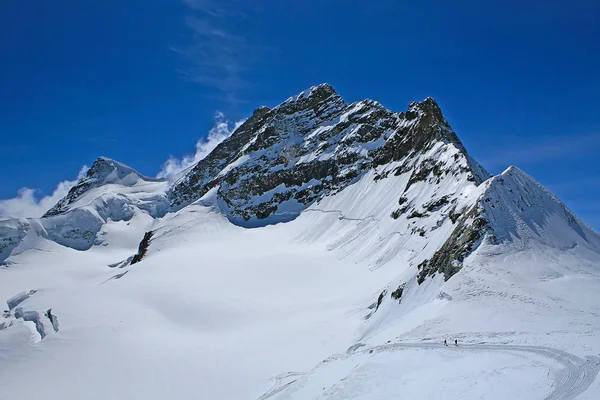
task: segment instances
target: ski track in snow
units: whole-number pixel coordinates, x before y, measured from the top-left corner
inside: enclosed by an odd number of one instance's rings
[[[318,212],[326,214],[331,213],[340,215],[339,216],[338,220],[355,221],[365,222],[368,221],[373,221],[377,222],[380,220],[373,216],[368,216],[364,218],[356,218],[346,217],[343,212],[344,211],[338,210],[324,210],[315,208],[311,208],[303,211],[304,212]]]
[[[554,372],[553,390],[542,400],[572,400],[585,391],[594,381],[600,369],[600,357],[588,356],[585,360],[572,354],[554,348],[541,346],[512,345],[475,344],[447,345],[432,343],[395,343],[371,347],[358,351],[351,351],[360,347],[360,343],[351,347],[348,354],[336,354],[324,360],[311,371],[307,373],[289,372],[276,376],[274,386],[256,400],[266,400],[284,391],[294,384],[300,384],[301,379],[306,378],[324,364],[351,357],[357,354],[388,352],[398,351],[404,349],[445,349],[449,351],[481,351],[504,352],[518,352],[531,353],[551,359],[563,365],[564,369]]]

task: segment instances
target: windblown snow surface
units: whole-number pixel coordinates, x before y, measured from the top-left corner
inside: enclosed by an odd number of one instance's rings
[[[194,204],[156,220],[152,228],[155,233],[146,258],[135,265],[110,268],[137,252],[137,245],[95,246],[83,253],[41,238],[34,248],[10,257],[10,264],[0,271],[0,296],[7,300],[20,292],[35,290],[17,306],[42,315],[49,307],[60,321],[60,329],[55,333],[46,317],[39,317],[47,335],[42,341],[33,323],[8,316],[0,329],[0,377],[2,398],[103,399],[199,398],[204,399],[392,399],[489,399],[600,398],[600,384],[596,379],[600,349],[600,284],[598,235],[575,218],[562,204],[522,172],[513,168],[477,187],[461,184],[455,187],[465,203],[478,201],[486,208],[497,237],[486,240],[465,261],[462,270],[445,283],[441,273],[418,286],[411,260],[428,258],[427,248],[437,249],[436,236],[427,239],[395,232],[390,214],[405,176],[376,180],[371,172],[343,191],[307,208],[296,221],[248,230],[231,224],[219,210],[214,189]],[[115,221],[106,225],[107,237],[123,234]],[[388,294],[406,282],[400,302]],[[146,221],[132,219],[129,223],[146,229]],[[446,338],[451,346],[441,345]]]

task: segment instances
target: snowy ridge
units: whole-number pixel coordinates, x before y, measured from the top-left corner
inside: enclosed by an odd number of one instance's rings
[[[86,250],[95,245],[107,245],[111,242],[118,246],[120,234],[108,235],[112,230],[111,226],[120,221],[132,221],[137,228],[130,230],[130,234],[141,231],[149,227],[153,219],[164,216],[170,210],[166,194],[168,182],[164,180],[145,177],[126,165],[101,156],[94,163],[85,177],[78,181],[68,194],[40,219],[2,220],[0,224],[0,262],[4,261],[11,254],[16,254],[36,246],[40,240],[50,240],[65,246],[80,250]],[[140,240],[135,238],[124,238],[128,242]]]
[[[118,187],[135,188],[139,190],[130,190],[131,193],[140,193],[139,187],[147,186],[164,182],[166,180],[146,177],[129,167],[121,163],[105,157],[99,157],[88,171],[85,177],[79,180],[64,198],[59,201],[54,207],[45,213],[44,217],[54,216],[65,212],[72,208],[77,206],[77,202],[81,196],[92,189],[100,188],[106,185],[117,185]]]
[[[499,241],[519,239],[523,241],[535,240],[547,245],[560,248],[565,247],[584,246],[600,252],[600,235],[589,227],[578,218],[555,196],[528,175],[516,167],[512,166],[501,174],[493,178],[486,186],[486,190],[480,203],[484,208],[487,216],[493,226],[494,233]]]

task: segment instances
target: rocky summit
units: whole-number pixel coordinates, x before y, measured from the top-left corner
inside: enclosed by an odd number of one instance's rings
[[[407,112],[392,112],[376,101],[366,100],[348,104],[327,84],[321,84],[290,98],[272,109],[261,107],[226,140],[171,187],[168,194],[172,207],[178,209],[199,199],[214,188],[228,215],[233,221],[242,225],[254,226],[293,219],[306,207],[325,196],[338,192],[362,177],[366,171],[396,162],[401,162],[393,171],[386,170],[384,174],[411,172],[411,177],[406,188],[418,181],[434,180],[447,173],[456,176],[461,174],[478,185],[490,175],[470,158],[434,100],[430,98],[410,104]],[[457,149],[452,164],[421,157],[439,144]]]

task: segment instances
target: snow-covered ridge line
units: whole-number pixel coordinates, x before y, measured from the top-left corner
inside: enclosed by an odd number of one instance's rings
[[[510,165],[501,175],[509,175],[515,174],[521,177],[522,180],[525,180],[540,190],[553,201],[561,204],[561,206],[564,210],[566,215],[574,220],[574,222],[580,225],[586,229],[584,230],[590,231],[598,235],[599,233],[593,228],[579,217],[565,204],[553,193],[539,182],[525,172],[521,169],[514,165]]]

